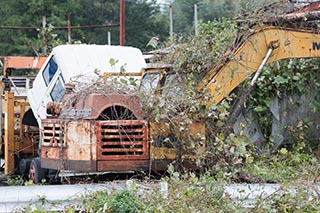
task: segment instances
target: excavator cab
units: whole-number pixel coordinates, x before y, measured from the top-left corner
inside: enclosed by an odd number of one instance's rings
[[[146,94],[155,94],[160,95],[160,94],[172,97],[181,96],[185,95],[184,94],[183,82],[179,75],[173,71],[173,67],[170,65],[154,65],[148,67],[144,69],[144,72],[139,89],[140,92]]]
[[[163,89],[163,88],[167,82],[166,79],[171,77],[174,75],[172,66],[170,65],[149,65],[148,67],[144,69],[144,73],[140,84],[139,91],[146,94],[150,94],[154,93],[157,94],[161,94]]]
[[[152,167],[153,171],[159,171],[166,170],[168,165],[173,161],[178,162],[180,166],[187,168],[194,168],[199,160],[203,159],[205,151],[205,122],[193,121],[189,123],[174,116],[171,120],[168,115],[168,118],[161,119],[157,121],[147,119],[149,127],[150,148]],[[170,65],[150,65],[142,71],[144,72],[141,82],[139,90],[143,97],[147,99],[155,95],[170,102],[169,105],[177,107],[178,108],[172,110],[178,112],[182,109],[177,106],[184,103],[177,97],[184,97],[185,93],[183,81],[178,74],[173,71],[173,67]],[[170,101],[175,101],[175,103]]]

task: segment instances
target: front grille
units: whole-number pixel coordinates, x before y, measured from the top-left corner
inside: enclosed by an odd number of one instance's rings
[[[149,154],[148,153],[148,138],[147,127],[144,122],[137,120],[128,120],[112,121],[101,121],[97,122],[97,131],[99,135],[97,143],[98,157],[99,160],[132,159],[148,159]]]
[[[42,121],[42,145],[49,146],[54,146],[52,147],[60,146],[60,144],[64,144],[63,137],[63,131],[60,123],[55,123],[54,120],[48,121],[50,120],[45,120],[47,121]]]

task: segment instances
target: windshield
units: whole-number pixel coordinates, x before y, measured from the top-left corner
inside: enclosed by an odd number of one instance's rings
[[[147,93],[154,93],[154,92],[156,89],[160,79],[160,73],[149,73],[144,75],[140,85],[140,92]]]
[[[177,75],[173,74],[168,74],[165,81],[162,92],[163,94],[168,96],[171,97],[179,97],[184,95],[184,91],[183,84],[180,79],[179,79]]]
[[[47,86],[48,86],[48,85],[51,81],[53,77],[58,69],[58,66],[54,57],[53,55],[47,64],[42,74]]]

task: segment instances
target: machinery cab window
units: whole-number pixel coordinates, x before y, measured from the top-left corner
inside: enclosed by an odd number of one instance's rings
[[[60,74],[50,94],[53,101],[56,102],[60,102],[62,99],[64,95],[64,81],[62,75]]]
[[[161,78],[160,73],[148,73],[144,75],[141,81],[140,88],[140,92],[141,92],[149,94],[154,93],[156,91],[158,84],[159,86],[160,76]]]
[[[162,88],[162,94],[166,95],[173,98],[176,97],[183,96],[184,94],[184,84],[178,76],[179,75],[177,75],[173,73],[168,73],[166,76],[163,87]]]
[[[140,92],[148,94],[156,94],[154,93],[163,94],[171,97],[175,97],[179,96],[184,95],[184,84],[181,78],[176,74],[169,69],[155,69],[158,71],[153,71],[145,73],[141,81],[140,88]]]
[[[54,56],[52,56],[46,66],[42,74],[43,74],[43,77],[47,86],[48,86],[56,72],[57,72],[58,68],[58,65],[57,64]]]

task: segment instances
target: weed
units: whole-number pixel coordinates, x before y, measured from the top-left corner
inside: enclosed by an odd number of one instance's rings
[[[115,212],[126,213],[137,212],[142,211],[142,206],[137,196],[132,192],[128,190],[124,190],[122,191],[116,191],[110,195],[106,192],[101,191],[92,194],[83,201],[84,205],[87,212],[108,212],[112,213]]]
[[[11,176],[13,177],[8,177],[7,180],[7,184],[10,186],[15,186],[22,185],[23,183],[23,178],[22,180],[21,176]]]

